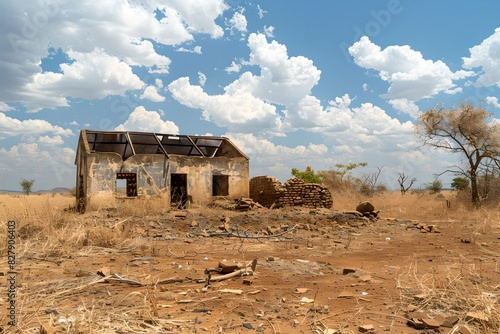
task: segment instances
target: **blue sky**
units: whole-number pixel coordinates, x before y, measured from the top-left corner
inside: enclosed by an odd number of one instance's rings
[[[402,0],[366,1],[213,0],[83,1],[54,0],[24,1],[8,0],[0,4],[0,189],[18,190],[20,178],[35,179],[34,190],[75,186],[75,150],[80,129],[148,131],[188,134],[228,136],[250,157],[251,175],[272,175],[283,181],[290,178],[291,167],[327,170],[339,163],[368,162],[368,166],[358,171],[360,178],[383,166],[380,181],[394,189],[399,172],[418,178],[417,185],[432,181],[435,175],[461,162],[457,157],[423,148],[412,130],[420,113],[434,107],[454,108],[464,101],[480,103],[497,118],[499,114],[500,60],[500,2]],[[452,176],[443,176],[447,187]]]

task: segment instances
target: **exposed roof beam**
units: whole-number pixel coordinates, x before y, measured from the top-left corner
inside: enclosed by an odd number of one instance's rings
[[[201,156],[206,157],[204,153],[203,155],[203,152],[202,152],[191,138],[190,136],[186,135],[186,139],[187,137],[188,139],[192,144],[195,149],[199,152]]]

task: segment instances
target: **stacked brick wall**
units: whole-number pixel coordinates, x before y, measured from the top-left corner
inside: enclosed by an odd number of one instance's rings
[[[258,176],[250,179],[250,197],[255,201],[266,207],[270,207],[274,205],[274,207],[297,206],[302,206],[314,208],[323,207],[328,208],[332,207],[333,203],[330,191],[325,187],[317,184],[307,183],[297,178],[290,179],[282,185],[277,178],[266,176]]]

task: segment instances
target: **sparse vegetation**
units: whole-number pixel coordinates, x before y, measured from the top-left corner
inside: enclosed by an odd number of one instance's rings
[[[300,170],[296,168],[292,168],[291,172],[293,176],[302,180],[307,183],[321,183],[323,178],[321,174],[315,173],[311,166],[307,166],[305,170],[304,171],[300,171]]]
[[[360,187],[362,183],[361,179],[353,176],[353,172],[356,168],[368,166],[366,162],[361,162],[359,163],[337,164],[331,170],[315,172],[310,165],[303,172],[296,168],[292,168],[292,175],[302,180],[307,183],[320,183],[331,189],[338,191],[345,191],[354,189]]]
[[[20,182],[21,187],[23,191],[24,191],[26,195],[29,195],[32,191],[32,187],[35,181],[36,180],[30,180],[22,179]]]
[[[480,183],[481,175],[484,175],[483,181],[497,174],[500,163],[500,123],[490,121],[491,115],[481,107],[474,106],[467,102],[452,110],[441,109],[430,109],[421,115],[416,129],[424,144],[435,148],[460,155],[464,158],[465,166],[459,166],[449,172],[462,175],[470,181],[472,203],[479,206],[486,195],[480,193]],[[484,191],[489,187],[483,187]]]
[[[403,310],[412,305],[431,315],[444,312],[461,318],[457,326],[466,326],[474,333],[499,332],[499,306],[496,302],[498,254],[494,245],[500,225],[500,215],[494,207],[471,211],[468,202],[460,202],[459,192],[442,190],[438,195],[426,190],[408,192],[402,197],[398,191],[375,191],[370,199],[380,211],[381,222],[371,223],[357,222],[351,226],[333,219],[336,210],[350,210],[366,196],[353,188],[345,191],[333,191],[334,209],[309,210],[296,207],[252,212],[235,212],[215,207],[195,206],[181,212],[165,207],[163,198],[135,199],[100,198],[83,216],[68,209],[76,199],[70,194],[47,194],[36,196],[0,195],[0,221],[13,220],[17,221],[17,251],[19,284],[18,333],[31,332],[42,325],[57,332],[86,333],[131,332],[219,332],[234,332],[242,322],[251,324],[264,333],[273,332],[271,325],[283,332],[323,332],[330,327],[342,332],[356,332],[358,323],[377,323],[389,332],[410,332]],[[244,278],[253,287],[242,284],[243,279],[212,283],[208,287],[193,280],[205,277],[204,270],[224,261],[229,264],[250,261],[258,257],[257,275]],[[426,237],[417,227],[416,219],[421,223],[432,221],[441,234],[430,243],[417,240]],[[337,298],[342,291],[369,291],[365,299],[379,301],[361,306],[353,299]],[[469,311],[481,312],[489,316],[490,322],[468,322],[464,320]],[[250,238],[211,237],[210,234],[221,230]],[[343,275],[343,264],[335,264],[340,259],[356,270],[355,274]],[[0,243],[6,244],[6,223],[0,226]],[[293,232],[271,241],[269,236],[293,228]],[[111,273],[117,273],[122,280],[105,282]],[[289,279],[289,274],[306,278],[314,277],[314,281]],[[260,314],[277,315],[264,323]],[[310,298],[314,303],[303,304],[298,301],[303,297]],[[226,291],[242,291],[242,299]],[[6,260],[6,247],[0,247],[0,255]],[[362,265],[352,264],[350,256],[362,261]],[[387,305],[387,311],[380,315],[380,303]],[[466,246],[468,257],[460,256],[461,248]],[[301,315],[299,323],[292,320],[299,311]],[[396,245],[399,256],[389,255]],[[452,203],[451,209],[446,207],[445,199]],[[211,311],[196,313],[194,309]],[[1,313],[0,324],[6,319]],[[334,307],[346,312],[332,311]]]
[[[469,181],[467,178],[461,177],[455,177],[452,181],[451,186],[456,190],[465,190],[469,188]]]
[[[426,189],[429,190],[433,193],[437,193],[441,191],[443,187],[443,186],[442,182],[438,179],[436,179],[430,183],[426,185]]]
[[[401,194],[405,194],[414,184],[417,180],[417,178],[412,178],[409,182],[409,184],[406,184],[407,179],[408,181],[409,176],[404,173],[400,172],[398,175],[398,180],[397,180],[400,187],[400,190]]]

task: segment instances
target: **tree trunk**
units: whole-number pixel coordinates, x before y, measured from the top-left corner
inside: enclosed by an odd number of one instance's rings
[[[476,170],[472,170],[472,168],[470,172],[471,188],[471,196],[472,202],[477,208],[480,204],[480,200],[478,190],[477,179]]]

